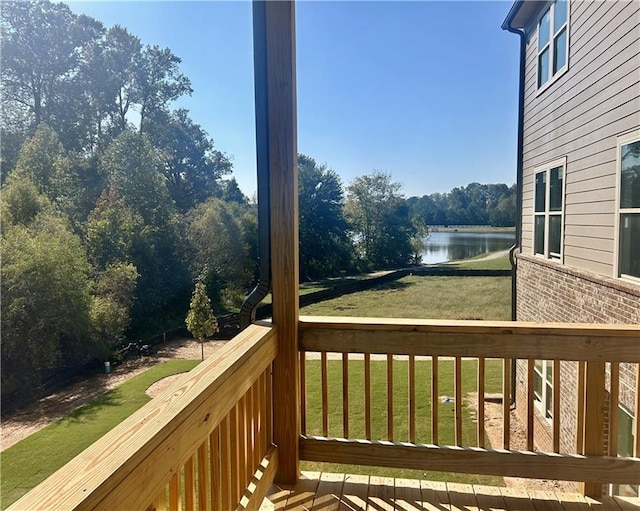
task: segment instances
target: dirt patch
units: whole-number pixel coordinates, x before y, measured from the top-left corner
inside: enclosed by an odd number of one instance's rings
[[[501,447],[503,442],[503,430],[502,423],[503,417],[501,400],[494,399],[487,401],[485,397],[484,408],[486,437],[493,448]],[[504,477],[505,486],[529,490],[537,490],[559,492],[577,492],[577,483],[563,481],[509,477]],[[510,417],[510,450],[527,450],[526,439],[526,428],[519,418],[515,410],[511,410]],[[470,393],[465,398],[465,403],[473,410],[478,410],[478,393]],[[474,412],[474,422],[478,422]]]
[[[152,398],[156,397],[162,393],[181,377],[185,375],[181,374],[176,374],[164,378],[158,381],[153,384],[146,390],[146,394]]]
[[[3,451],[23,439],[81,407],[147,369],[170,359],[201,359],[201,347],[199,342],[189,338],[178,338],[163,344],[158,345],[156,354],[129,360],[120,365],[113,367],[111,374],[99,374],[75,383],[60,391],[41,399],[21,411],[2,419],[0,430],[0,451]],[[206,358],[212,355],[228,341],[204,341],[204,354]]]

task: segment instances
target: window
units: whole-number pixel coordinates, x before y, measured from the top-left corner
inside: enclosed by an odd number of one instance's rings
[[[551,83],[553,78],[560,76],[560,72],[568,69],[568,32],[569,0],[555,0],[546,10],[538,23],[538,54],[537,58],[538,78],[538,89],[543,88],[546,84]]]
[[[536,169],[535,173],[534,228],[534,238],[533,242],[534,254],[540,255],[546,258],[561,260],[562,254],[564,183],[565,160],[561,159],[541,168]]]
[[[632,412],[620,404],[618,407],[618,456],[630,457],[634,456],[634,418]],[[611,494],[634,497],[640,496],[640,485],[622,484],[611,485]]]
[[[553,365],[553,361],[541,360],[536,360],[534,368],[535,376],[534,399],[543,412],[546,418],[551,419],[552,417],[553,373],[552,369]]]
[[[617,264],[616,277],[619,277],[640,282],[640,134],[636,132],[632,135],[619,138],[617,159],[618,177],[618,188],[616,200],[617,206],[617,235],[618,239],[617,248]]]

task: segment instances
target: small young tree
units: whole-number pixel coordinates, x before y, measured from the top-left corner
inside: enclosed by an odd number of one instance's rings
[[[218,327],[217,320],[211,307],[211,303],[206,291],[206,286],[201,282],[196,282],[195,287],[190,304],[190,309],[185,321],[188,331],[201,342],[202,360],[204,360],[204,351],[203,342],[205,337],[211,335],[217,331]]]

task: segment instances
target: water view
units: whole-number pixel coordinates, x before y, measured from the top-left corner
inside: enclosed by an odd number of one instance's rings
[[[473,233],[451,232],[430,232],[427,241],[425,250],[422,254],[422,262],[426,264],[440,263],[477,257],[485,253],[508,249],[513,245],[516,235],[512,232]]]

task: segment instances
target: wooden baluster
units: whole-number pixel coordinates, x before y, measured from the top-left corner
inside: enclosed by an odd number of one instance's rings
[[[222,511],[222,504],[223,484],[221,478],[221,473],[220,469],[223,457],[221,456],[220,447],[220,427],[216,427],[209,437],[210,451],[210,469],[211,507],[212,511]],[[226,422],[224,418],[222,422]]]
[[[483,448],[485,447],[485,432],[484,423],[485,419],[484,408],[485,386],[485,358],[478,358],[477,389],[478,398],[477,419],[477,437],[478,447]]]
[[[180,477],[180,470],[172,476],[169,485],[169,507],[170,511],[181,511],[181,500]]]
[[[329,435],[328,406],[328,372],[327,353],[322,351],[321,356],[321,381],[322,403],[322,430],[323,436],[327,437]]]
[[[408,383],[409,415],[408,419],[409,427],[409,441],[415,444],[416,440],[416,398],[415,375],[415,355],[409,355],[408,362]]]
[[[535,359],[527,359],[527,380],[526,399],[527,421],[526,427],[527,437],[527,450],[532,451],[534,450],[534,428],[535,406]]]
[[[462,445],[462,383],[461,369],[462,365],[461,361],[461,357],[455,357],[454,370],[454,398],[455,420],[455,443],[458,447]]]
[[[586,363],[582,361],[577,362],[578,367],[577,386],[577,401],[576,405],[577,415],[577,423],[576,428],[577,432],[576,447],[576,454],[584,454],[584,429],[585,407],[585,379]]]
[[[245,477],[244,475],[245,483],[243,489],[245,492],[253,476],[253,463],[252,433],[252,423],[251,390],[250,388],[243,398],[244,402],[244,414],[245,418],[244,423],[245,453],[244,465],[245,467]]]
[[[307,409],[306,386],[306,352],[302,351],[300,353],[300,364],[299,362],[300,370],[300,402],[301,424],[301,434],[306,436],[307,432]]]
[[[208,439],[198,448],[197,455],[197,508],[201,511],[209,511],[211,508],[211,504],[209,499],[210,487],[210,481],[207,469],[208,461],[209,444]]]
[[[255,461],[256,448],[253,434],[254,428],[254,421],[256,420],[256,416],[254,413],[254,391],[255,381],[247,392],[246,397],[246,427],[247,429],[246,434],[247,456],[246,461],[247,473],[246,477],[248,485],[252,478],[256,467]]]
[[[343,409],[343,438],[349,438],[349,378],[348,357],[348,353],[342,353],[342,387]]]
[[[609,412],[609,426],[608,431],[609,435],[608,442],[608,455],[614,457],[618,455],[618,440],[619,418],[618,414],[619,398],[619,390],[620,368],[619,363],[613,361],[610,365],[610,389]]]
[[[220,486],[222,510],[228,510],[232,508],[231,495],[232,497],[232,455],[231,432],[231,424],[230,415],[227,415],[220,424],[220,476],[221,474]]]
[[[585,385],[585,393],[584,397],[585,407],[584,432],[584,455],[591,455],[602,456],[604,449],[603,438],[604,440],[604,414],[605,390],[605,366],[604,362],[586,362]],[[602,494],[602,483],[586,482],[581,484],[584,495],[592,497],[600,497]]]
[[[245,441],[245,429],[244,395],[236,405],[237,414],[236,431],[237,453],[237,471],[236,480],[238,495],[238,503],[246,488],[245,483],[246,468],[245,463],[246,448]]]
[[[438,356],[433,355],[432,358],[431,390],[431,442],[434,444],[438,444],[438,408],[439,404],[438,395],[438,381],[439,377],[438,370]]]
[[[552,386],[552,415],[553,413],[552,421],[553,427],[553,449],[555,453],[560,453],[560,418],[561,420],[560,405],[561,402],[560,395],[561,382],[560,377],[560,370],[561,366],[560,361],[554,359],[552,370],[553,379]]]
[[[366,353],[364,356],[364,382],[365,390],[364,388],[365,400],[365,438],[370,441],[372,437],[371,430],[371,377],[370,354]]]
[[[635,426],[634,437],[635,439],[633,452],[635,457],[640,457],[640,392],[640,364],[636,364],[636,381],[635,396],[636,398],[634,415],[636,419],[635,420]]]
[[[273,366],[272,366],[266,370],[266,399],[264,405],[266,416],[266,432],[264,453],[266,453],[268,449],[273,443],[273,384],[272,370]]]
[[[195,511],[195,481],[194,458],[190,457],[186,462],[184,468],[184,484],[185,506],[185,511]]]
[[[512,359],[504,359],[503,366],[503,449],[510,449],[510,413],[511,367]]]
[[[393,424],[393,354],[387,354],[387,440],[392,441],[394,437]]]
[[[252,413],[253,419],[253,463],[254,473],[258,467],[265,453],[262,448],[259,438],[259,425],[260,415],[261,397],[260,392],[261,386],[261,377],[260,375],[252,387],[253,399],[252,401],[253,405]]]
[[[150,510],[153,511],[166,511],[167,507],[166,506],[167,502],[166,501],[167,497],[166,492],[166,486],[154,500],[151,505]]]
[[[230,473],[232,489],[231,500],[233,507],[236,507],[239,502],[241,493],[240,447],[239,430],[239,415],[238,404],[237,402],[230,412],[231,451],[231,473]]]

